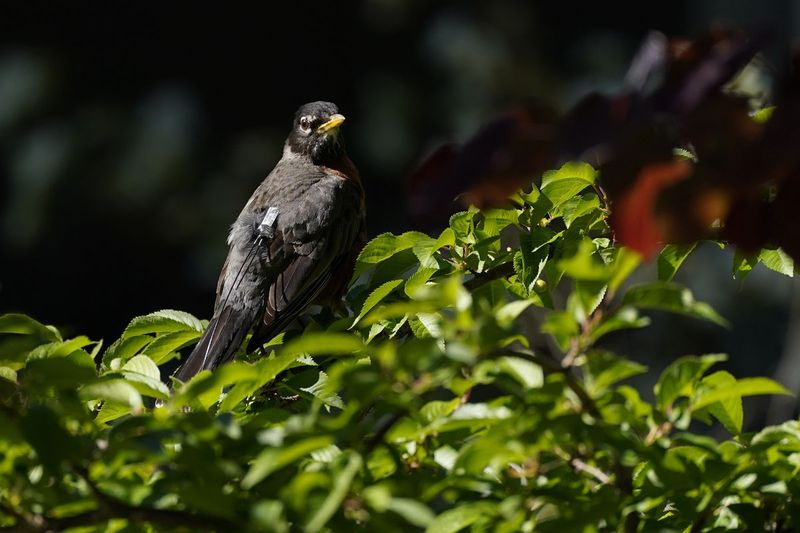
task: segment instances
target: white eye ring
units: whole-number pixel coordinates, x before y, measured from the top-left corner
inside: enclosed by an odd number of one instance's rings
[[[301,129],[306,132],[310,132],[311,128],[311,124],[313,120],[313,117],[307,115],[300,118],[299,124]]]

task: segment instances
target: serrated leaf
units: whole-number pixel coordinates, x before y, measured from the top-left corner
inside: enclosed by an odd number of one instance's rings
[[[627,291],[623,299],[624,304],[631,305],[644,309],[651,309],[669,311],[707,320],[727,328],[730,324],[706,303],[696,301],[689,289],[673,283],[665,282],[657,282],[634,286]]]
[[[671,363],[662,373],[654,388],[655,394],[659,408],[665,409],[673,403],[680,396],[692,397],[696,386],[704,373],[715,363],[726,360],[727,356],[723,354],[710,354],[701,356],[684,356]]]
[[[409,277],[404,286],[404,291],[409,298],[414,298],[417,293],[430,279],[439,269],[433,268],[428,268],[420,267],[414,274]]]
[[[241,485],[246,490],[250,489],[274,472],[294,462],[307,456],[312,452],[333,444],[332,436],[320,435],[301,440],[281,448],[268,448],[264,450],[256,457],[247,473],[242,480]]]
[[[572,314],[563,310],[562,312],[550,312],[541,327],[541,332],[551,334],[555,339],[562,350],[566,351],[569,345],[570,339],[578,333],[578,324],[576,323]]]
[[[103,366],[108,367],[113,359],[119,359],[123,362],[132,357],[154,340],[152,336],[148,335],[140,335],[126,338],[122,337],[118,339],[107,348],[103,355],[102,362]]]
[[[647,371],[647,367],[625,358],[619,357],[611,353],[603,351],[597,351],[587,354],[587,367],[589,376],[587,380],[589,392],[595,394],[602,391],[619,382],[630,377],[641,374]]]
[[[50,387],[68,389],[73,389],[80,385],[93,381],[96,377],[96,372],[94,366],[88,366],[69,357],[55,357],[53,358],[35,359],[26,364],[24,371],[18,375],[21,381],[43,389]]]
[[[710,404],[707,407],[710,413],[722,423],[728,431],[734,434],[740,434],[743,423],[743,410],[741,396],[740,394],[733,394]],[[734,387],[736,383],[736,378],[727,371],[717,371],[705,377],[701,381],[701,387],[707,387],[712,390]],[[695,410],[702,409],[695,403],[691,406]]]
[[[569,257],[561,259],[558,263],[558,267],[562,270],[564,274],[578,280],[591,281],[607,281],[611,276],[613,272],[608,266],[604,264],[596,254],[596,248],[591,240],[584,238],[578,242],[577,249],[574,254]]]
[[[476,211],[472,210],[459,212],[452,215],[449,220],[449,225],[458,239],[466,243],[474,243],[475,239],[473,233],[474,229],[474,225],[473,221]]]
[[[637,310],[631,306],[623,306],[611,315],[604,317],[600,324],[591,331],[591,338],[593,342],[605,335],[612,332],[623,329],[635,329],[645,327],[651,323],[649,318],[640,316]]]
[[[133,385],[122,379],[105,379],[84,386],[78,391],[80,398],[86,401],[97,399],[123,405],[133,409],[141,408],[143,404],[142,399],[140,394]]]
[[[96,344],[85,336],[80,336],[75,338],[64,341],[57,341],[40,345],[29,352],[27,359],[28,361],[45,358],[60,357],[65,357],[89,345]]]
[[[160,381],[160,372],[157,365],[146,355],[137,355],[130,359],[123,365],[122,370],[126,370],[130,372],[135,372]]]
[[[123,333],[123,338],[127,338],[139,335],[167,333],[182,331],[193,331],[202,332],[203,328],[202,323],[194,316],[186,312],[167,309],[134,318],[125,329]]]
[[[576,321],[580,323],[584,322],[597,308],[604,299],[607,289],[607,285],[601,281],[589,281],[575,280],[573,286],[573,290],[568,297],[567,308],[572,314]]]
[[[117,403],[109,402],[104,402],[97,414],[95,420],[97,423],[104,424],[118,419],[129,414],[132,410],[129,406]]]
[[[403,279],[399,279],[386,282],[374,290],[366,299],[358,315],[354,320],[351,326],[351,328],[355,327],[362,318],[374,307],[390,294],[396,288],[403,283]]]
[[[738,379],[735,383],[727,383],[712,389],[703,391],[694,401],[691,406],[695,409],[700,409],[716,402],[721,401],[734,396],[742,397],[756,395],[792,395],[785,387],[771,379],[763,377]]]
[[[323,332],[311,332],[294,339],[285,344],[280,350],[281,355],[319,354],[342,355],[354,354],[360,352],[364,349],[364,345],[360,338],[354,334]]]
[[[499,323],[511,323],[517,319],[521,313],[533,304],[533,301],[529,300],[514,300],[500,307],[494,314]]]
[[[332,488],[322,503],[306,525],[304,530],[310,533],[317,533],[323,528],[338,510],[348,493],[355,477],[363,464],[363,460],[360,454],[351,450],[346,466],[335,478]]]
[[[168,356],[173,353],[191,344],[197,340],[202,336],[202,332],[193,330],[182,331],[160,335],[147,346],[142,352],[152,359],[157,365],[166,362]]]
[[[768,268],[774,271],[793,278],[794,270],[793,259],[781,249],[765,249],[767,248],[761,250],[758,257],[759,261]]]
[[[297,359],[295,354],[283,355],[268,359],[263,359],[255,363],[255,375],[254,379],[240,381],[226,394],[219,407],[220,412],[229,411],[231,410],[247,397],[252,395],[259,389],[272,381],[282,372],[290,367]]]
[[[617,246],[614,254],[614,258],[611,267],[612,272],[611,277],[608,281],[608,290],[612,293],[616,293],[620,286],[631,274],[642,261],[642,257],[639,253],[624,246]]]
[[[409,318],[408,322],[414,336],[418,338],[441,338],[442,332],[439,315],[435,313],[418,313],[414,316]]]
[[[551,202],[555,208],[571,199],[584,189],[593,185],[596,177],[596,171],[590,165],[583,163],[567,162],[560,169],[543,173],[541,191]]]
[[[4,366],[0,366],[0,377],[9,381],[16,383],[17,379],[17,372],[9,367]]]
[[[340,409],[344,409],[344,404],[340,396],[328,385],[328,376],[325,372],[320,371],[316,382],[308,387],[302,387],[299,389],[309,394],[310,394],[325,404],[329,406],[335,407]]]
[[[744,280],[758,262],[758,255],[746,253],[736,248],[734,255],[732,268],[733,270],[733,277],[742,280]]]
[[[659,254],[657,262],[658,272],[658,279],[661,281],[671,281],[683,262],[696,247],[696,242],[689,244],[669,244],[665,246]]]
[[[422,239],[431,239],[426,234],[419,232],[407,232],[399,236],[394,235],[390,233],[385,233],[377,236],[367,243],[358,256],[354,273],[353,279],[357,279],[360,275],[370,268],[388,259],[399,252],[412,248],[416,242]]]
[[[51,342],[60,341],[61,337],[55,329],[44,325],[30,317],[26,315],[15,313],[9,313],[0,316],[0,333],[5,333],[36,336],[43,342]]]
[[[515,356],[504,356],[499,359],[499,364],[500,368],[520,383],[526,390],[543,387],[544,379],[543,369],[538,365],[526,359]]]

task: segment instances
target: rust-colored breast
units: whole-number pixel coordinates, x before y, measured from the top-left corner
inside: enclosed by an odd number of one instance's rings
[[[336,162],[325,167],[327,171],[338,176],[356,185],[360,195],[360,219],[352,222],[360,225],[356,238],[349,251],[334,272],[331,280],[317,299],[318,303],[329,303],[336,305],[340,301],[346,290],[353,273],[357,257],[367,241],[366,226],[364,222],[365,204],[364,192],[359,173],[352,161],[345,155]]]

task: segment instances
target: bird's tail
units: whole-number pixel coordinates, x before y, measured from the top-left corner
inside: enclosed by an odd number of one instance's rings
[[[230,307],[225,307],[210,320],[207,329],[185,362],[174,376],[184,383],[201,371],[207,369],[212,369],[220,364],[232,359],[241,345],[254,320],[245,309],[234,309]]]

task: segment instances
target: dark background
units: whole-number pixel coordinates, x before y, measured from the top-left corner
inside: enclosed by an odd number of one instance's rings
[[[257,8],[183,3],[50,4],[7,3],[0,13],[0,311],[22,311],[72,332],[113,341],[132,316],[163,308],[179,308],[207,318],[210,314],[216,277],[226,253],[226,230],[252,191],[277,161],[295,109],[305,101],[334,100],[349,119],[344,129],[349,151],[365,180],[370,234],[413,229],[404,202],[404,180],[416,163],[439,139],[465,137],[494,113],[513,103],[539,97],[564,109],[590,90],[618,90],[628,62],[646,31],[656,29],[671,35],[690,35],[718,21],[749,28],[770,28],[774,37],[766,59],[777,65],[800,30],[800,7],[795,1],[619,3],[480,1],[371,0],[358,2],[268,2]],[[682,280],[734,322],[731,332],[658,316],[654,328],[618,338],[622,347],[659,367],[678,352],[729,351],[735,374],[770,374],[792,348],[786,342],[792,283],[759,267],[743,285],[730,279],[730,252],[706,247],[688,261]],[[649,266],[639,276],[654,276]]]

